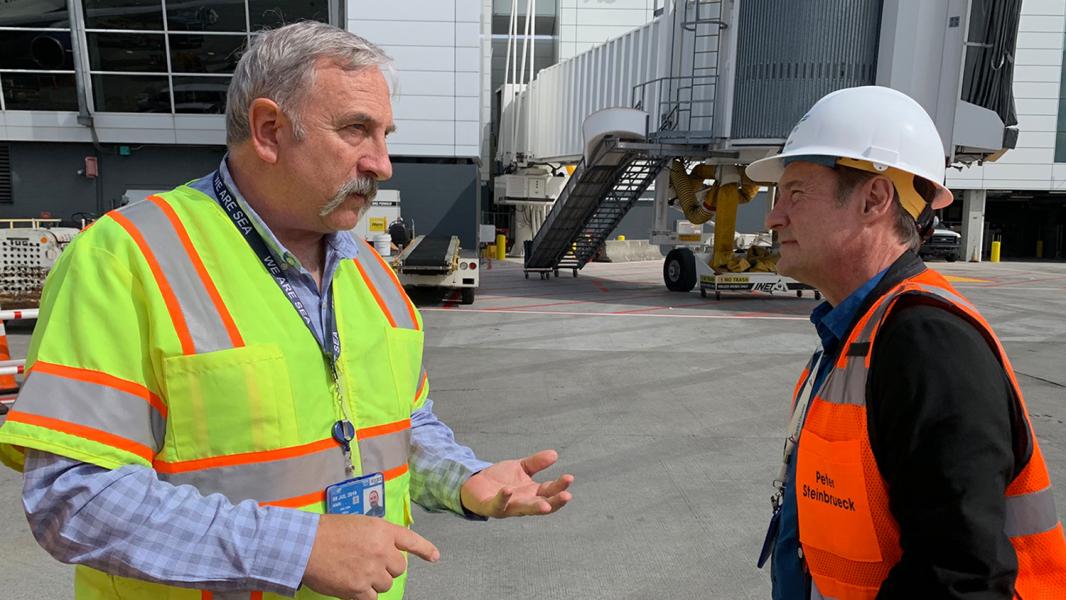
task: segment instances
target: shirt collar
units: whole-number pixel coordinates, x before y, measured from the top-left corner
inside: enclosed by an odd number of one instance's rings
[[[859,315],[859,311],[865,303],[867,298],[884,276],[888,269],[886,268],[874,276],[853,292],[838,305],[834,307],[827,302],[823,302],[812,311],[810,319],[814,325],[819,336],[826,354],[832,353],[844,338]]]
[[[284,268],[291,267],[299,269],[304,269],[299,260],[281,243],[254,209],[249,205],[232,178],[228,165],[228,152],[223,158],[219,167],[220,176],[235,198],[241,209],[245,213],[273,256]],[[327,253],[335,253],[340,260],[356,258],[359,248],[347,230],[326,234]]]

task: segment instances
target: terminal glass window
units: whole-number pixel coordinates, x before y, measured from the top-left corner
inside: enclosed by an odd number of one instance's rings
[[[232,73],[251,36],[261,30],[303,20],[330,21],[331,7],[341,0],[198,0],[194,2],[167,0],[76,0],[81,17],[70,18],[67,0],[0,0],[0,110],[33,110],[78,111],[77,68],[87,64],[88,74],[84,77],[93,110],[100,112],[197,113],[216,114],[224,112],[226,93]],[[80,46],[82,55],[75,58],[74,45]]]
[[[219,114],[224,112],[227,88],[236,65],[253,32],[301,20],[329,21],[330,0],[205,0],[194,2],[180,2],[157,0],[80,0],[85,16],[87,50],[94,108],[103,112],[183,113]]]
[[[65,2],[11,2],[0,5],[0,110],[41,110],[74,111],[78,110],[74,63],[71,40],[71,30]]]

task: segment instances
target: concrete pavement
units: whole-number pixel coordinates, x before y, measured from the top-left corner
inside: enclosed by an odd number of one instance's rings
[[[472,524],[457,517],[416,511],[415,529],[438,545],[444,558],[436,565],[412,562],[409,599],[537,599],[767,598],[770,577],[753,566],[769,513],[770,482],[779,464],[789,391],[817,339],[806,316],[816,303],[810,298],[725,295],[721,301],[668,292],[662,284],[660,262],[589,265],[578,278],[524,279],[516,262],[497,263],[482,272],[482,287],[473,306],[442,305],[422,297],[431,392],[439,416],[454,428],[459,439],[488,461],[516,457],[544,448],[558,448],[562,459],[548,474],[575,473],[574,502],[555,516]],[[1066,263],[930,263],[952,277],[985,314],[1003,340],[1018,373],[1054,482],[1066,483]],[[51,560],[33,542],[21,513],[18,475],[0,469],[0,597],[14,600],[70,597],[70,569]],[[25,352],[26,330],[11,335],[16,354]],[[1060,515],[1066,512],[1066,493],[1057,496]]]

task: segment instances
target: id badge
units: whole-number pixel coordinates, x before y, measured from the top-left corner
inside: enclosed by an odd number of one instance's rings
[[[331,514],[348,514],[381,517],[385,516],[385,502],[384,479],[382,473],[373,473],[331,485],[326,488],[326,513]]]

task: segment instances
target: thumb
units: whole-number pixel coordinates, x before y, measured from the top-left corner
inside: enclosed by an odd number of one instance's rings
[[[432,543],[420,535],[410,530],[397,526],[397,531],[394,540],[396,548],[403,551],[407,551],[429,562],[437,562],[440,557],[440,552]]]

